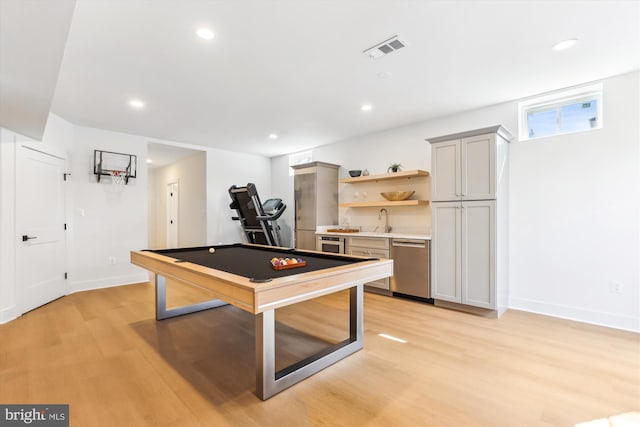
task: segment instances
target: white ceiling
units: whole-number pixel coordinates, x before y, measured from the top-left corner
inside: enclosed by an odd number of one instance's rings
[[[51,2],[16,0],[0,0],[0,126],[38,140],[42,139],[56,84],[76,0],[58,0]]]
[[[515,99],[640,69],[640,1],[505,1],[329,0],[153,0],[77,0],[51,110],[74,124],[114,130],[158,139],[272,156],[289,153],[427,119]],[[361,51],[395,34],[407,41],[408,47],[377,60],[368,59]],[[564,52],[554,52],[549,47],[566,38],[578,38],[578,45]],[[196,38],[194,30],[207,25],[217,34],[211,42]],[[138,112],[127,105],[131,97],[143,100],[147,106]],[[373,111],[361,112],[361,103],[372,103]],[[274,141],[267,138],[272,131],[280,136]],[[384,72],[392,73],[390,78],[378,78]]]
[[[160,168],[182,159],[189,157],[202,152],[189,148],[152,142],[148,144],[148,156],[146,160],[149,168]]]

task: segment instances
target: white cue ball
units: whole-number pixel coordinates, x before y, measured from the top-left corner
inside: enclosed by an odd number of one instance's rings
[[[215,248],[209,248],[209,253],[214,253],[215,252]]]

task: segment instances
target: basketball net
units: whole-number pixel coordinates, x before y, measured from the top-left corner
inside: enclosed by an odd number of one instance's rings
[[[119,192],[123,190],[126,183],[126,171],[113,170],[109,172],[111,179],[111,191],[115,192]]]

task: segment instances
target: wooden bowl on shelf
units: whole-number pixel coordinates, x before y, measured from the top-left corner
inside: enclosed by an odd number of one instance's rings
[[[393,191],[391,192],[384,192],[380,193],[386,200],[391,201],[402,201],[410,198],[415,192],[416,191]]]

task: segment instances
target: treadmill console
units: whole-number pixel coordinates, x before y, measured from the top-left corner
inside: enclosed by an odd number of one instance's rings
[[[269,199],[264,202],[263,205],[263,209],[265,213],[269,215],[273,215],[282,209],[283,203],[282,204],[282,199],[278,198],[272,198],[274,199]]]

